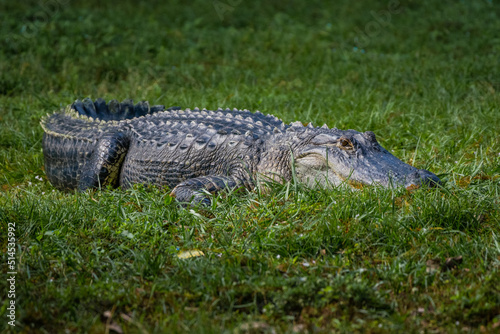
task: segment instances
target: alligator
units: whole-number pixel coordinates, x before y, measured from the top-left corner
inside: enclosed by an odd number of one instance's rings
[[[379,144],[373,132],[369,131],[362,133],[357,131],[307,125],[297,122],[286,124],[275,116],[244,110],[219,109],[214,111],[196,108],[183,110],[179,107],[166,108],[162,105],[150,106],[148,102],[133,103],[130,99],[120,102],[86,98],[75,102],[64,109],[42,118],[41,125],[44,131],[43,144],[45,172],[53,186],[61,190],[76,190],[80,191],[107,186],[127,188],[134,184],[147,184],[171,188],[171,195],[181,202],[211,204],[208,193],[214,194],[224,189],[246,188],[252,191],[260,181],[286,182],[295,179],[310,186],[331,187],[345,185],[355,188],[365,185],[378,185],[384,187],[435,185],[440,184],[440,179],[429,171],[411,166],[398,159]]]

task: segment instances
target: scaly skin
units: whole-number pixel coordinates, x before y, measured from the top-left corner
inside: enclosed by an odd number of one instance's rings
[[[146,101],[133,105],[131,99],[121,102],[111,101],[107,104],[101,99],[94,101],[86,99],[74,103],[65,110],[42,119],[41,123],[44,130],[43,146],[45,158],[45,169],[50,182],[58,189],[83,191],[101,186],[128,187],[135,183],[150,184],[172,188],[172,194],[181,202],[210,203],[204,192],[216,193],[223,189],[243,187],[253,190],[259,177],[281,181],[291,179],[294,167],[300,180],[313,186],[319,184],[325,185],[354,184],[379,184],[383,186],[429,183],[439,183],[439,179],[433,174],[424,170],[419,170],[400,161],[380,146],[371,132],[361,133],[351,130],[305,127],[299,122],[287,125],[273,116],[239,110],[220,109],[216,111],[170,108],[165,110],[164,106],[149,107]]]

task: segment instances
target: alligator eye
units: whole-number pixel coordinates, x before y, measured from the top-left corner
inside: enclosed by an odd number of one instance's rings
[[[338,147],[345,150],[353,150],[354,148],[354,146],[350,140],[346,138],[340,138],[337,144]]]

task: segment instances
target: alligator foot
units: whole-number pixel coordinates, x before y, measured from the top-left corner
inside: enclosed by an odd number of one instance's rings
[[[214,194],[224,189],[233,189],[244,184],[240,180],[231,176],[218,176],[208,175],[210,176],[205,176],[189,179],[177,185],[172,191],[170,195],[176,198],[180,203],[189,203],[193,205],[200,204],[208,206],[211,206],[211,201],[207,196],[207,192]]]
[[[116,187],[118,183],[120,168],[128,150],[129,144],[129,138],[121,132],[116,132],[112,133],[105,133],[98,141],[95,149],[91,156],[90,160],[87,161],[82,169],[83,171],[78,183],[78,191],[84,191],[90,188],[96,188],[109,185]]]

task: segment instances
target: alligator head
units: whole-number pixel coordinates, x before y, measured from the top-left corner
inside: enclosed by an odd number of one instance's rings
[[[336,129],[329,129],[325,126],[321,128],[307,129],[304,133],[304,143],[294,148],[294,160],[296,175],[303,182],[311,186],[319,184],[326,185],[334,185],[347,184],[354,188],[364,185],[379,185],[384,187],[415,186],[426,184],[433,186],[440,183],[440,179],[435,174],[423,169],[418,169],[405,163],[397,158],[381,146],[377,141],[374,133],[370,131],[362,133],[352,130],[343,131]]]

